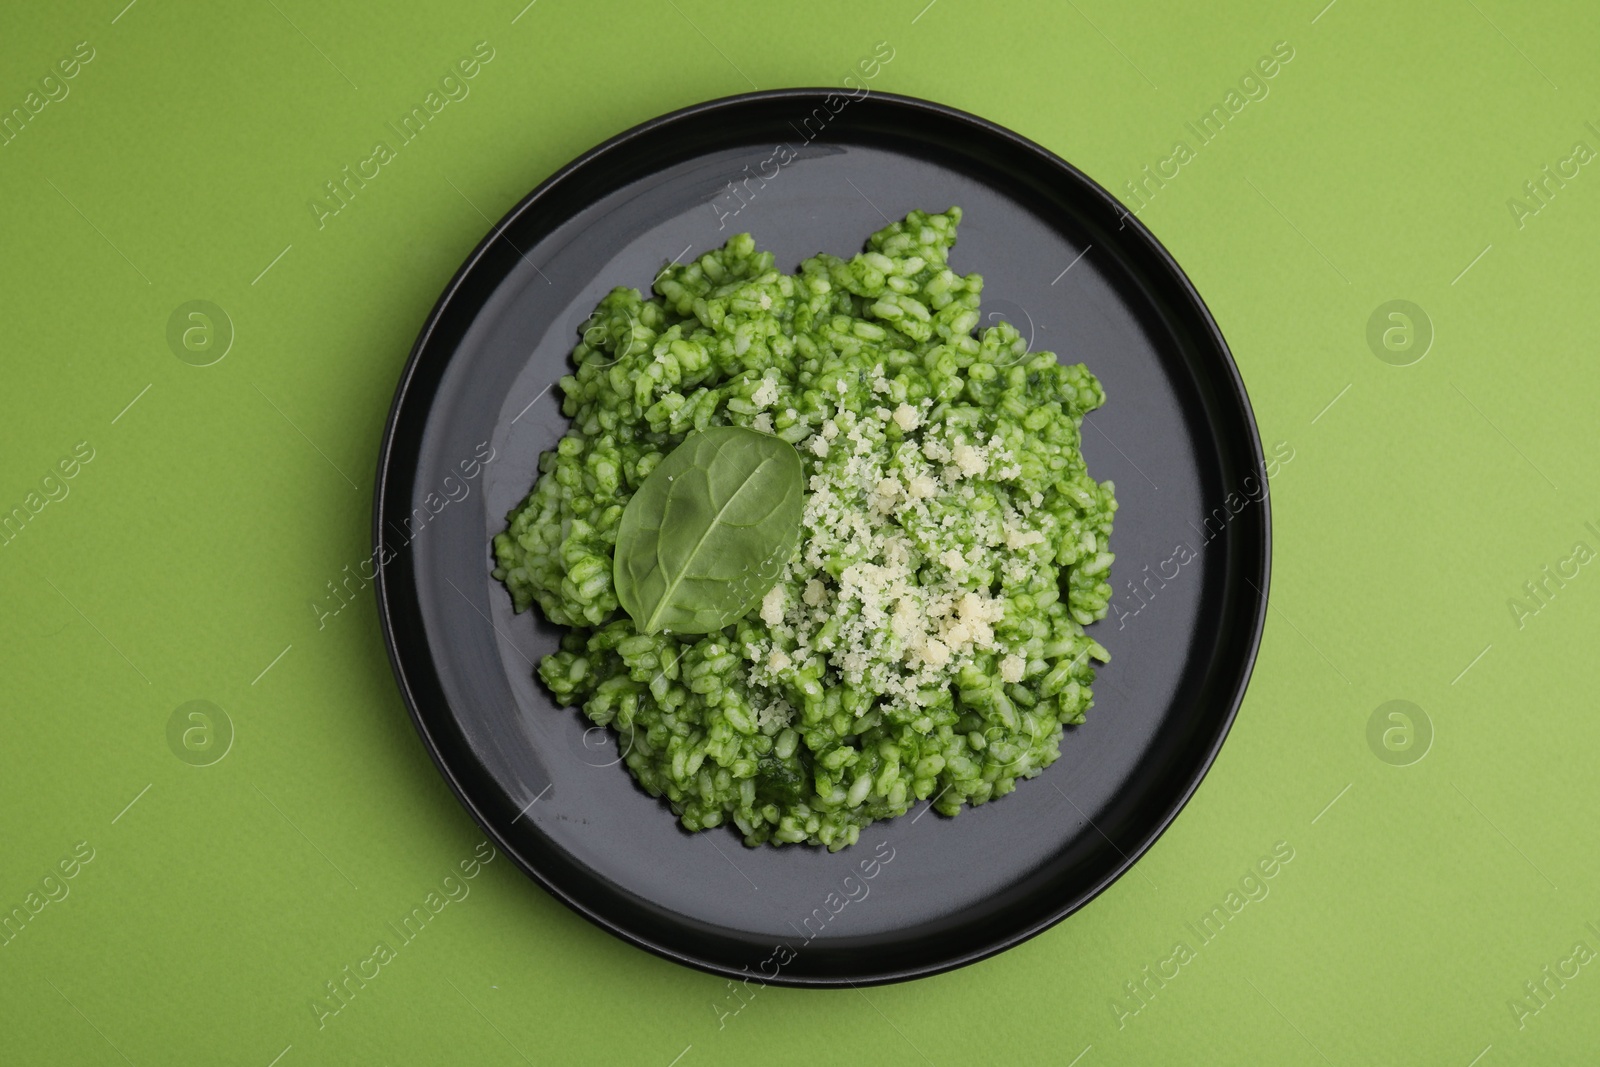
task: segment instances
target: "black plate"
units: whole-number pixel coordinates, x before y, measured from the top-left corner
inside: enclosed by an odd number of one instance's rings
[[[376,591],[393,669],[422,740],[468,811],[523,870],[584,917],[648,950],[715,973],[796,985],[888,982],[950,969],[1016,945],[1081,907],[1125,871],[1174,818],[1213,761],[1242,698],[1261,631],[1270,560],[1264,460],[1246,395],[1222,336],[1192,286],[1157,241],[1093,181],[1040,147],[987,121],[929,102],[877,94],[854,99],[822,90],[781,90],[712,101],[643,124],[591,151],[537,188],[492,229],[445,290],[417,341],[397,391],[380,456],[374,518],[382,565]],[[817,250],[848,257],[888,218],[955,205],[965,210],[953,267],[985,275],[984,314],[1000,314],[1068,362],[1084,361],[1103,382],[1110,401],[1086,421],[1084,449],[1092,474],[1117,482],[1115,616],[1090,630],[1112,653],[1085,726],[1068,729],[1060,761],[1007,797],[949,820],[923,811],[868,828],[857,845],[836,854],[804,847],[746,849],[728,829],[690,835],[618,765],[614,737],[552,701],[531,671],[560,635],[534,611],[519,617],[490,573],[489,540],[534,481],[536,459],[566,428],[555,390],[585,315],[613,285],[647,288],[664,261],[701,253],[746,230],[788,271]]]

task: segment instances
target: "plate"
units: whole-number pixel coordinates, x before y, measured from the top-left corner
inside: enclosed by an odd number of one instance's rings
[[[374,523],[380,617],[394,673],[421,740],[461,802],[503,852],[550,893],[599,926],[658,955],[715,973],[784,985],[866,985],[926,975],[973,962],[1021,942],[1075,912],[1133,865],[1188,801],[1222,744],[1244,693],[1262,629],[1269,569],[1267,468],[1245,391],[1220,331],[1187,278],[1152,235],[1091,179],[1037,145],[988,121],[934,103],[884,94],[801,89],[747,94],[690,107],[639,126],[588,152],[539,186],[491,230],[449,283],[420,334],[397,389],[380,453]],[[1014,321],[1035,347],[1090,366],[1110,399],[1085,421],[1083,449],[1092,475],[1117,483],[1113,614],[1090,630],[1111,652],[1085,725],[1067,730],[1059,761],[1003,799],[947,819],[925,809],[867,828],[856,845],[834,854],[812,847],[746,849],[732,830],[690,834],[620,766],[615,737],[549,698],[532,671],[561,635],[534,610],[518,617],[491,572],[490,540],[535,480],[537,457],[565,432],[556,385],[588,311],[616,284],[647,289],[664,262],[700,254],[747,230],[786,272],[819,250],[849,257],[887,220],[955,204],[965,209],[952,267],[985,275],[984,314]]]

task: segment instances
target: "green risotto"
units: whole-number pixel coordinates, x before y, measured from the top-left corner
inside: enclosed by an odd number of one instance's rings
[[[1063,366],[1004,323],[979,330],[982,277],[955,273],[947,264],[962,212],[914,213],[870,236],[865,252],[846,260],[822,253],[784,275],[747,234],[657,277],[652,298],[614,288],[589,317],[562,388],[570,430],[539,462],[539,480],[494,541],[496,569],[520,612],[533,603],[569,632],[537,672],[557,699],[614,731],[626,766],[649,794],[664,797],[689,831],[733,823],[749,844],[810,842],[836,850],[855,842],[862,828],[927,800],[944,816],[1004,795],[1057,759],[1064,725],[1081,723],[1092,702],[1093,663],[1109,656],[1084,628],[1107,614],[1114,485],[1091,478],[1080,451],[1081,418],[1105,401],[1101,385],[1083,365]],[[772,566],[738,597],[728,625],[698,634],[659,628],[669,594],[678,618],[719,620],[693,586],[656,572],[672,562],[672,538],[702,541],[689,481],[793,468],[787,511],[764,507],[758,521],[792,525],[767,534]],[[647,626],[629,616],[634,583],[657,605]],[[649,567],[616,558],[641,536],[649,538]],[[729,447],[760,444],[739,469]],[[662,479],[638,491],[670,454]],[[736,549],[741,529],[718,531]]]

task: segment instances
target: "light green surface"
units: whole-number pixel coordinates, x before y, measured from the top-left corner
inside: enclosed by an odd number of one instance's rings
[[[1600,978],[1584,965],[1520,1029],[1508,1002],[1583,943],[1600,951],[1600,862],[1591,846],[1599,580],[1587,565],[1519,628],[1507,600],[1583,542],[1600,549],[1600,474],[1592,463],[1599,175],[1587,165],[1520,227],[1506,201],[1581,141],[1600,150],[1595,12],[1579,4],[1528,9],[1500,0],[1409,5],[1232,3],[1140,16],[1117,4],[822,3],[765,14],[710,0],[580,6],[568,0],[335,9],[293,0],[230,5],[10,5],[0,35],[0,109],[23,106],[31,86],[84,39],[96,55],[0,154],[4,233],[1,508],[17,505],[81,441],[94,456],[0,553],[4,840],[0,903],[18,906],[80,841],[94,854],[0,953],[0,1057],[10,1062],[177,1064],[671,1063],[988,1062],[999,1047],[1021,1061],[1108,1063],[1581,1063],[1600,1040]],[[1292,441],[1296,457],[1274,478],[1274,608],[1249,694],[1227,747],[1192,803],[1137,869],[1072,920],[1000,958],[928,981],[861,992],[762,991],[735,1016],[725,983],[657,960],[590,927],[497,858],[469,881],[443,883],[481,840],[428,762],[401,709],[366,590],[341,612],[325,584],[365,558],[375,452],[396,375],[434,296],[488,224],[546,174],[598,140],[670,108],[759,86],[836,83],[881,40],[896,50],[872,87],[929,97],[990,117],[1058,151],[1114,190],[1157,161],[1278,40],[1295,58],[1152,201],[1144,217],[1193,277],[1235,349],[1267,441]],[[495,51],[470,86],[320,231],[306,202],[482,40]],[[1282,840],[1294,859],[1125,1026],[1109,1005]],[[463,890],[321,1030],[310,1001],[427,895]],[[168,351],[168,315],[197,298],[226,308],[238,335],[223,361],[198,369]],[[1437,335],[1421,363],[1391,367],[1367,348],[1368,316],[1395,298],[1426,308]],[[1395,767],[1368,748],[1368,717],[1394,698],[1419,704],[1435,729],[1426,759]],[[237,734],[221,761],[196,768],[168,748],[168,718],[196,698],[224,708]]]

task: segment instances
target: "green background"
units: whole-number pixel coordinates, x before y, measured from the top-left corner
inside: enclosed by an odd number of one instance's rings
[[[1600,950],[1600,866],[1585,815],[1600,797],[1594,765],[1600,579],[1584,566],[1519,623],[1508,602],[1600,525],[1592,423],[1600,168],[1584,166],[1520,225],[1506,201],[1582,142],[1600,149],[1595,8],[1473,0],[1411,4],[1233,2],[1140,13],[1106,0],[1003,5],[954,0],[754,6],[709,0],[351,5],[101,2],[7,7],[0,37],[0,112],[10,112],[80,40],[95,56],[0,154],[3,231],[0,510],[20,504],[80,441],[95,455],[0,551],[4,838],[0,906],[18,907],[80,840],[95,856],[0,952],[0,1058],[8,1062],[313,1064],[995,1062],[1320,1064],[1578,1062],[1600,1038],[1600,965],[1589,964],[1516,1014],[1510,1003],[1581,942]],[[434,297],[489,224],[546,175],[594,143],[665,110],[759,86],[836,85],[882,40],[895,52],[871,86],[967,108],[1042,142],[1115,191],[1157,161],[1280,40],[1295,57],[1141,212],[1198,285],[1234,349],[1266,440],[1295,449],[1273,482],[1275,553],[1270,617],[1251,688],[1227,745],[1193,801],[1135,870],[1071,920],[1001,957],[931,980],[859,991],[762,990],[735,1015],[725,982],[659,960],[589,926],[497,858],[321,1030],[310,1001],[472,853],[481,838],[423,754],[390,677],[369,589],[332,617],[328,583],[367,556],[372,470],[394,382]],[[457,101],[320,230],[306,203],[480,40],[496,53]],[[1135,1016],[1125,990],[1281,840],[1295,858]],[[219,304],[237,332],[225,359],[196,368],[168,349],[168,316],[191,299]],[[1422,361],[1394,367],[1368,347],[1368,317],[1396,298],[1424,308],[1436,336]],[[220,762],[188,766],[167,741],[173,710],[197,698],[223,708],[236,735]],[[1418,705],[1411,750],[1380,759],[1367,722],[1390,699]]]

